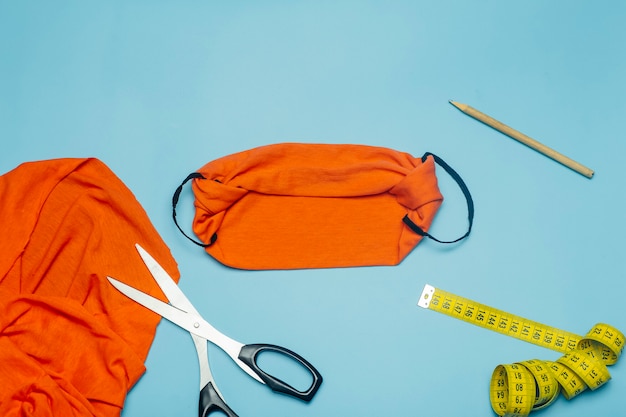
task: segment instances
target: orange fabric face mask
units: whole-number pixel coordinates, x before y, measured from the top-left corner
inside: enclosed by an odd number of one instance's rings
[[[437,184],[435,162],[443,167],[458,183],[467,199],[469,228],[463,236],[449,243],[455,242],[468,236],[471,230],[474,209],[470,193],[460,177],[441,159],[429,153],[419,158],[387,148],[353,145],[283,143],[256,148],[214,160],[188,176],[173,195],[173,218],[182,233],[197,244],[203,246],[211,256],[228,266],[251,270],[341,267],[376,265],[395,265],[402,261],[425,235],[436,240],[427,232],[443,200]],[[190,180],[195,198],[195,215],[191,228],[202,242],[197,241],[186,235],[176,220],[176,208],[183,185]]]
[[[172,276],[178,279],[177,266],[171,254],[130,190],[100,161],[93,159],[61,159],[25,163],[0,177],[0,296],[0,416],[80,416],[119,417],[127,392],[145,371],[144,364],[160,317],[121,294],[106,279],[107,275],[125,277],[127,284],[160,295],[159,288],[139,257],[135,256],[134,244],[138,242],[153,254]]]

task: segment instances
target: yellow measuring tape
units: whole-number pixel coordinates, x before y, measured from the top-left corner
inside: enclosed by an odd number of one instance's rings
[[[606,324],[596,324],[584,337],[517,316],[476,302],[430,286],[426,284],[418,302],[418,306],[439,312],[472,324],[565,354],[555,361],[530,360],[513,364],[497,366],[492,375],[490,386],[490,404],[497,415],[510,417],[527,416],[533,411],[544,408],[552,403],[561,391],[568,400],[588,389],[594,390],[606,383],[611,378],[606,365],[615,364],[623,350],[625,338],[620,331]]]

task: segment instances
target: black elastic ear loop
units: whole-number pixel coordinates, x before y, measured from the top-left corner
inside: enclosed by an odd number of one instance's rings
[[[192,238],[186,234],[180,226],[177,220],[176,213],[176,207],[180,197],[183,187],[186,183],[192,179],[207,179],[201,174],[197,172],[188,175],[186,179],[178,186],[174,193],[172,200],[173,212],[173,219],[175,224],[181,233],[188,239],[192,242],[197,245],[205,248],[211,246],[217,239],[217,235],[218,234],[214,233],[209,243],[207,244],[197,241]]]
[[[463,236],[451,241],[442,241],[432,236],[417,225],[409,218],[408,214],[403,218],[403,222],[413,231],[420,236],[425,236],[439,243],[455,243],[465,238],[470,234],[473,225],[474,211],[474,204],[470,193],[466,185],[462,179],[447,163],[437,156],[427,151],[422,158],[422,161],[425,162],[428,156],[432,156],[437,164],[441,166],[456,182],[462,191],[466,199],[468,210],[468,216],[469,226],[467,231]]]

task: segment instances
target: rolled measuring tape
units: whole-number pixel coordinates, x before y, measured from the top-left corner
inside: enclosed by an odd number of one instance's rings
[[[616,363],[623,351],[625,338],[620,331],[607,324],[596,324],[584,337],[511,314],[444,291],[426,284],[418,302],[418,306],[441,313],[472,324],[543,347],[565,354],[555,361],[529,360],[517,363],[497,366],[493,372],[490,384],[490,402],[494,412],[500,416],[515,417],[529,416],[530,412],[547,407],[558,397],[560,391],[569,400],[587,389],[594,390],[605,384],[611,377],[606,366]]]

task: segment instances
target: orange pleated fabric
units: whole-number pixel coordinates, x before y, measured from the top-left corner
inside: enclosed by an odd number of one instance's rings
[[[226,265],[244,269],[284,269],[338,267],[398,264],[424,237],[410,230],[402,220],[405,215],[424,231],[428,230],[443,200],[437,184],[433,157],[421,158],[387,148],[357,145],[281,143],[256,148],[223,157],[201,167],[192,181],[196,209],[192,229],[210,255]]]
[[[134,248],[134,243],[140,243],[178,280],[177,264],[133,194],[103,163],[95,159],[60,159],[25,163],[0,177],[0,371],[0,416],[119,416],[128,391],[145,371],[144,363],[160,318],[118,292],[106,279],[107,274],[163,299],[162,295]]]

